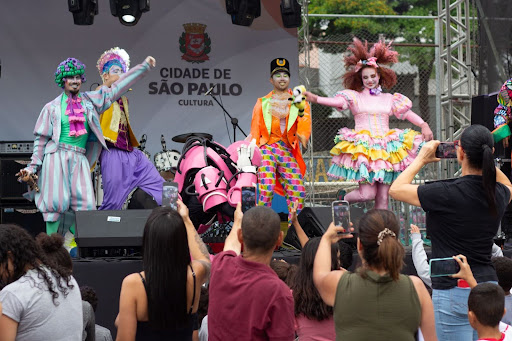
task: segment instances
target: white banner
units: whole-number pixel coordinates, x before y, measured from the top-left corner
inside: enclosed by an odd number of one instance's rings
[[[291,86],[298,85],[298,47],[296,29],[283,29],[278,0],[262,0],[261,17],[255,19],[251,27],[232,26],[230,17],[225,10],[225,0],[151,0],[151,11],[143,14],[138,24],[133,27],[126,27],[110,14],[109,1],[99,1],[99,12],[92,26],[75,26],[66,1],[3,1],[0,13],[0,60],[1,64],[0,87],[0,140],[32,140],[35,122],[43,105],[58,96],[61,91],[53,81],[57,65],[68,57],[79,58],[86,66],[86,82],[82,87],[82,92],[96,87],[101,80],[95,63],[104,50],[117,46],[124,48],[130,55],[132,65],[141,63],[148,54],[156,58],[157,67],[128,93],[132,126],[138,138],[143,132],[148,135],[147,148],[152,155],[161,150],[160,135],[164,133],[168,149],[177,149],[181,152],[182,145],[170,141],[174,135],[191,132],[203,132],[212,134],[214,139],[227,146],[232,138],[233,131],[229,118],[225,118],[222,110],[210,96],[204,96],[205,92],[215,85],[213,93],[231,115],[239,120],[240,127],[249,135],[252,110],[257,98],[267,94],[272,88],[269,82],[270,60],[280,56],[290,60],[292,75]],[[244,136],[237,130],[237,140]]]

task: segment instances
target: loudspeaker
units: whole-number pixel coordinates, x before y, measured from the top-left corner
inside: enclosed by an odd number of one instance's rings
[[[76,211],[76,240],[80,257],[103,257],[130,256],[140,253],[141,248],[143,232],[146,221],[152,210],[124,210],[80,211]]]
[[[258,18],[261,14],[261,5],[260,0],[238,0],[234,1],[228,0],[226,2],[226,8],[228,13],[231,14],[232,24],[243,26],[250,26],[255,18]]]
[[[301,12],[301,6],[297,0],[281,0],[280,6],[283,25],[286,28],[295,28],[299,27],[302,23]]]
[[[46,232],[46,225],[43,219],[41,212],[33,205],[4,205],[0,210],[0,220],[2,224],[16,224],[22,227],[28,231],[32,236],[36,236],[42,232]]]
[[[0,155],[0,201],[5,202],[15,201],[27,204],[30,202],[23,197],[23,193],[28,191],[26,184],[18,182],[15,174],[27,166],[30,162],[31,154],[17,154],[13,155],[9,154]]]
[[[322,236],[332,222],[332,207],[304,207],[298,216],[298,221],[304,231],[309,238]],[[294,227],[292,226],[288,231],[284,240],[287,243],[299,249],[302,248],[299,241]],[[359,207],[350,206],[350,218],[357,230],[357,222],[364,213],[364,209]],[[355,243],[356,237],[349,239],[344,239],[345,242],[355,248]]]

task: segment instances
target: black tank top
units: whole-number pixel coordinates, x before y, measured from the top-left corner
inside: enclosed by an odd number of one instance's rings
[[[148,321],[137,321],[136,341],[143,341],[149,340],[153,341],[174,341],[172,340],[181,341],[192,341],[192,334],[194,330],[198,330],[198,313],[192,313],[193,305],[195,301],[196,287],[196,275],[191,265],[189,265],[193,276],[193,292],[192,305],[189,310],[190,320],[189,325],[179,329],[168,329],[156,330],[151,328]],[[146,281],[139,272],[139,276],[140,276],[147,293]]]

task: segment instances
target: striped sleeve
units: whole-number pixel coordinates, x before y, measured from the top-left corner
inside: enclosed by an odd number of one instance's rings
[[[398,118],[402,120],[406,119],[408,113],[412,107],[412,103],[410,99],[407,97],[399,93],[395,93],[393,96],[392,101],[392,109],[391,113]]]
[[[44,156],[45,148],[49,140],[51,139],[53,130],[53,125],[51,119],[50,106],[49,102],[42,110],[36,123],[34,131],[35,138],[34,143],[33,152],[30,164],[25,168],[34,174],[38,171],[42,164]]]
[[[122,75],[119,80],[112,84],[110,88],[106,86],[101,86],[99,90],[83,93],[90,100],[97,110],[99,115],[109,108],[114,101],[115,101],[128,91],[130,87],[145,76],[149,72],[150,68],[149,63],[145,62],[138,65],[131,69],[125,74]]]

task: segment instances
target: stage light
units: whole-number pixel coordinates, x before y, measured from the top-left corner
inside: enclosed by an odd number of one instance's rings
[[[226,0],[226,9],[227,13],[231,15],[232,24],[243,26],[250,26],[255,18],[259,17],[261,14],[261,7],[260,0]]]
[[[280,9],[281,9],[281,13],[283,24],[285,28],[295,28],[300,27],[302,22],[301,13],[301,6],[297,0],[281,0]]]
[[[111,14],[116,17],[118,17],[120,22],[124,25],[128,26],[132,26],[136,25],[140,18],[142,13],[146,12],[150,10],[150,0],[110,0],[110,4]]]
[[[98,14],[98,0],[68,0],[68,9],[73,15],[74,25],[92,25],[94,22],[94,16]]]

